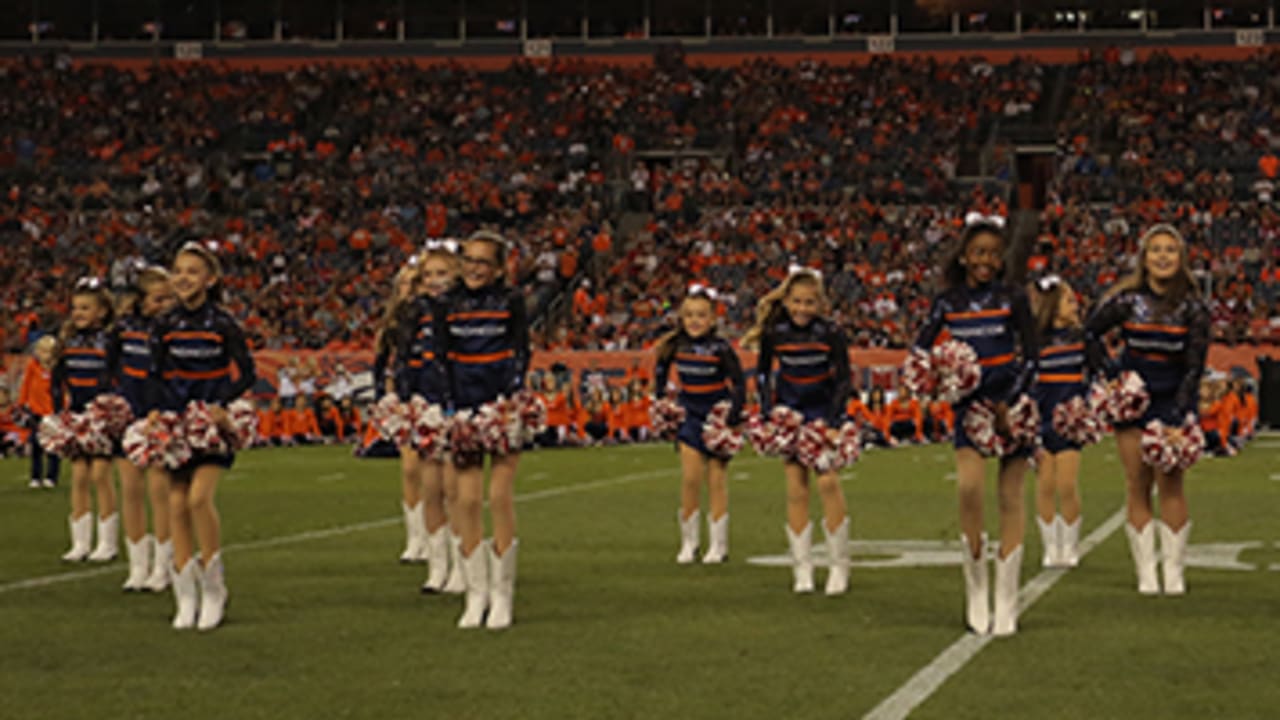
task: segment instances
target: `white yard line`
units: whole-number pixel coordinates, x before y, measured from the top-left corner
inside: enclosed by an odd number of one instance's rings
[[[226,552],[233,552],[271,548],[331,538],[403,523],[403,517],[398,516],[321,529],[247,542],[228,544],[222,549]],[[679,468],[673,468],[628,474],[584,483],[556,487],[519,495],[514,500],[518,503],[531,502],[635,482],[663,477],[678,476]],[[100,575],[122,573],[125,567],[118,563],[15,581],[0,585],[0,594],[42,587],[96,577]],[[761,461],[754,459],[744,461],[740,464],[753,464]]]
[[[958,672],[995,638],[991,635],[978,635],[966,633],[936,656],[932,661],[864,716],[864,720],[899,720],[906,717],[936,692],[950,677]],[[1049,569],[1041,572],[1022,587],[1019,593],[1019,614],[1023,613],[1068,573],[1063,569]],[[1082,558],[1120,529],[1125,519],[1125,512],[1122,507],[1080,542],[1080,557]]]

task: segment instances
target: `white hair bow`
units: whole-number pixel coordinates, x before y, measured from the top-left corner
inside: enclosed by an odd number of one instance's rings
[[[714,301],[718,299],[718,292],[712,287],[700,282],[692,283],[688,288],[687,293],[688,296],[702,295]]]
[[[434,238],[426,240],[425,249],[429,252],[444,251],[452,254],[456,254],[459,248],[459,244],[456,240],[449,238],[442,239]]]
[[[791,263],[788,268],[788,277],[800,274],[811,274],[819,280],[823,279],[821,271],[813,268],[795,263]]]
[[[1007,220],[1002,216],[996,215],[988,215],[975,211],[971,211],[965,215],[964,222],[966,226],[983,225],[990,225],[1000,229],[1004,229]]]
[[[1049,292],[1063,281],[1060,276],[1056,274],[1050,274],[1039,278],[1036,282],[1036,287],[1041,292]]]

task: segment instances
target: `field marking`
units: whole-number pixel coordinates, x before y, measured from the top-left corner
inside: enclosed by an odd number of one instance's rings
[[[317,482],[326,483],[346,479],[347,476],[345,472],[336,472],[319,476],[316,479]]]
[[[936,692],[950,677],[958,672],[996,637],[966,633],[944,650],[906,682],[864,716],[864,720],[900,720],[906,717]],[[1020,615],[1044,595],[1061,579],[1068,574],[1064,569],[1045,569],[1024,585],[1019,591],[1019,611]],[[1125,523],[1125,511],[1122,507],[1080,542],[1080,555],[1081,559],[1116,532]]]
[[[322,529],[305,531],[294,534],[240,543],[230,543],[221,549],[226,552],[264,549],[341,536],[402,523],[404,517],[398,516]],[[678,467],[623,475],[584,483],[556,487],[515,496],[514,502],[518,503],[535,501],[678,474]],[[125,567],[117,562],[90,569],[73,571],[9,582],[0,586],[0,595],[14,591],[44,587],[119,572]],[[758,459],[743,460],[742,464],[755,464],[763,461]]]

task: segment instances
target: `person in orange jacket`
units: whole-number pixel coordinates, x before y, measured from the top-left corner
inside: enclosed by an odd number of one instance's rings
[[[281,399],[277,396],[271,400],[269,407],[260,416],[260,435],[267,444],[278,446],[288,444],[286,417],[287,411],[283,407]]]
[[[941,400],[935,400],[928,405],[928,415],[925,422],[926,434],[936,442],[942,442],[954,432],[954,412],[950,404]]]
[[[870,431],[870,443],[890,447],[896,444],[891,436],[889,424],[890,411],[885,402],[883,388],[875,387],[870,390],[865,407],[865,411]]]
[[[609,436],[612,441],[625,443],[630,441],[630,427],[628,413],[628,402],[621,388],[615,387],[609,390],[608,417]]]
[[[1219,423],[1219,427],[1223,443],[1226,448],[1233,452],[1239,449],[1240,444],[1237,440],[1240,426],[1239,419],[1241,408],[1240,398],[1235,391],[1235,382],[1225,379],[1221,384],[1221,393]]]
[[[326,442],[342,442],[345,437],[345,432],[342,415],[329,395],[321,395],[318,400],[318,411],[316,417],[320,434]]]
[[[1238,439],[1238,446],[1242,447],[1247,442],[1252,439],[1256,431],[1259,410],[1257,397],[1250,386],[1252,382],[1242,379],[1237,379],[1232,382],[1233,391],[1237,398],[1236,430],[1235,435]]]
[[[547,408],[547,429],[543,436],[537,440],[539,444],[546,447],[557,446],[566,444],[569,429],[573,425],[568,394],[565,388],[558,384],[554,374],[548,370],[542,377],[542,390],[539,394]]]
[[[50,334],[42,337],[33,344],[31,354],[25,367],[19,393],[18,408],[27,415],[31,446],[31,475],[29,487],[54,488],[58,481],[60,466],[60,457],[46,453],[40,443],[36,429],[44,416],[53,414],[54,410],[51,382],[53,364],[57,347],[57,339]]]
[[[313,444],[320,441],[321,435],[315,412],[307,404],[307,398],[299,394],[294,400],[293,409],[285,411],[285,436],[297,444]]]
[[[911,395],[909,391],[904,388],[889,406],[888,415],[888,426],[890,438],[895,441],[907,440],[919,443],[924,442],[923,423],[923,413],[919,400]]]
[[[636,442],[644,442],[648,440],[650,435],[650,410],[652,399],[646,387],[647,381],[641,377],[637,377],[631,381],[629,391],[630,397],[627,403],[627,414],[629,430],[632,440]]]
[[[261,406],[257,412],[258,421],[257,438],[257,445],[261,447],[276,444],[278,400],[273,400]]]
[[[361,414],[351,397],[347,395],[337,404],[342,418],[344,436],[358,442],[364,426]]]
[[[9,390],[4,387],[0,387],[0,457],[7,457],[9,453],[25,445],[29,431],[18,422],[17,406],[13,404]]]
[[[1200,384],[1199,412],[1201,429],[1205,438],[1205,451],[1218,455],[1230,454],[1230,449],[1226,439],[1229,432],[1230,417],[1224,413],[1224,401],[1221,382],[1206,378]],[[1223,425],[1224,419],[1229,425]]]

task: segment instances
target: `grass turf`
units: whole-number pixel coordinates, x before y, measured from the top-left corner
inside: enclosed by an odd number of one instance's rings
[[[454,629],[461,600],[417,593],[425,569],[395,563],[402,544],[396,461],[355,460],[342,448],[268,450],[245,453],[219,489],[231,600],[228,624],[211,635],[170,631],[171,597],[120,593],[126,567],[66,566],[56,560],[66,546],[66,493],[27,490],[20,461],[0,461],[0,685],[5,717],[232,717],[582,717],[860,717],[962,635],[962,585],[958,567],[854,569],[850,593],[842,598],[792,595],[788,569],[747,564],[746,558],[784,553],[783,490],[778,462],[744,456],[731,465],[732,558],[726,567],[675,566],[678,466],[668,447],[651,446],[539,452],[524,457],[518,482],[521,551],[515,627],[502,634]],[[1017,637],[992,643],[916,711],[918,717],[1274,717],[1280,694],[1272,678],[1280,618],[1276,610],[1280,534],[1276,527],[1280,441],[1266,437],[1232,460],[1208,460],[1196,468],[1188,484],[1196,543],[1262,540],[1266,545],[1241,556],[1260,570],[1188,569],[1189,594],[1182,599],[1138,597],[1122,531],[1113,534],[1023,616]],[[943,445],[872,452],[844,477],[855,539],[951,540],[958,537],[950,450]],[[1124,492],[1110,444],[1088,451],[1083,472],[1086,534],[1121,507]],[[1024,582],[1040,572],[1029,482]],[[17,588],[19,581],[76,572],[60,582]],[[994,531],[994,488],[988,488],[988,526]]]

